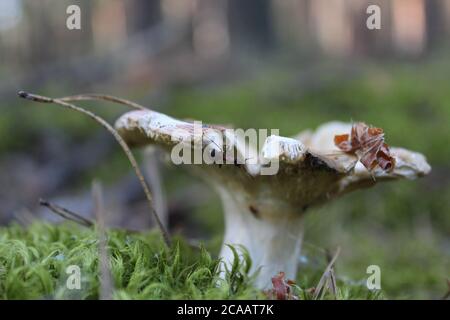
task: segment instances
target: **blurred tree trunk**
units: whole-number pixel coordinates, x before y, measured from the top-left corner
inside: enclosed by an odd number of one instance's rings
[[[129,33],[131,33],[143,31],[155,25],[160,21],[162,16],[161,11],[161,5],[160,0],[136,0],[132,1],[126,1],[127,9],[127,22]]]
[[[443,43],[447,43],[448,37],[448,33],[446,29],[446,19],[450,18],[446,11],[446,7],[445,1],[449,0],[425,0],[426,18],[426,27],[427,49],[432,49],[442,45]]]
[[[228,5],[229,10],[228,10],[232,42],[241,45],[246,44],[250,44],[257,47],[257,49],[265,49],[273,46],[274,40],[274,35],[272,25],[272,13],[271,0],[229,0]]]
[[[66,27],[66,20],[68,16],[66,12],[67,7],[73,2],[67,1],[61,1],[55,2],[51,0],[46,0],[42,1],[23,1],[24,20],[21,34],[24,39],[23,47],[21,51],[23,62],[32,65],[41,64],[58,59],[64,59],[84,54],[91,48],[92,42],[91,17],[93,1],[81,1],[76,5],[79,5],[81,10],[81,30],[68,30]]]

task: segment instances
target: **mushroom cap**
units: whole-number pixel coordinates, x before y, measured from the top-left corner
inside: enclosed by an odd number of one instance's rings
[[[373,185],[377,182],[402,178],[413,179],[428,174],[431,168],[422,154],[401,148],[390,147],[391,156],[395,158],[395,167],[389,171],[385,171],[378,167],[368,172],[355,155],[341,151],[334,144],[334,136],[350,132],[352,124],[340,122],[331,122],[323,124],[314,131],[306,130],[291,138],[273,135],[267,137],[259,151],[246,143],[244,139],[224,127],[212,125],[202,125],[199,133],[195,131],[194,122],[182,121],[154,111],[139,110],[126,113],[117,120],[115,128],[130,146],[144,146],[150,144],[157,144],[168,150],[180,143],[193,149],[210,150],[222,154],[225,158],[234,152],[240,157],[249,156],[251,160],[242,165],[199,164],[191,166],[201,175],[219,189],[225,188],[239,195],[239,199],[250,207],[252,213],[258,212],[258,218],[273,219],[296,217],[311,206],[318,205],[340,195],[356,189]],[[269,175],[263,174],[269,165],[275,164],[279,167],[275,174]]]

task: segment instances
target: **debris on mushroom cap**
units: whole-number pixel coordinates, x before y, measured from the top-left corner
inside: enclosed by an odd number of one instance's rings
[[[264,159],[269,160],[277,160],[281,159],[287,162],[294,162],[303,160],[306,153],[306,148],[301,141],[295,139],[289,138],[272,135],[267,138],[261,151],[261,155]]]
[[[395,167],[389,172],[384,172],[379,168],[375,168],[373,174],[374,172],[375,177],[384,177],[388,176],[397,177],[404,177],[410,179],[423,176],[427,174],[431,171],[431,168],[422,154],[397,147],[390,147],[390,153],[395,161]],[[334,144],[334,137],[338,134],[345,132],[350,132],[352,128],[351,124],[335,121],[321,125],[314,133],[309,130],[303,132],[296,136],[296,138],[304,142],[309,149],[323,154],[327,154],[339,152],[341,150]],[[356,163],[354,170],[354,175],[361,175],[365,173],[365,176],[369,176],[369,171],[360,163]]]
[[[391,156],[388,145],[384,141],[384,133],[382,128],[370,127],[360,121],[359,123],[353,124],[350,135],[346,134],[335,135],[334,142],[337,147],[345,152],[357,154],[361,163],[371,172],[377,165],[385,171],[391,171],[395,165],[395,159]]]
[[[207,146],[214,148],[218,151],[221,151],[221,146],[223,142],[221,135],[216,133],[223,132],[226,128],[212,125],[203,125],[198,133],[194,131],[194,122],[182,121],[158,112],[147,110],[130,111],[117,120],[115,126],[117,130],[128,143],[133,146],[143,146],[152,143],[158,144],[167,147],[171,147],[179,143],[183,143],[203,148]]]

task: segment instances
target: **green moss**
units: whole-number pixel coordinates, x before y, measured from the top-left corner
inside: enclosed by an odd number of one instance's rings
[[[188,245],[180,238],[176,238],[172,248],[166,250],[160,237],[156,232],[140,233],[131,233],[119,230],[109,230],[108,236],[109,264],[114,284],[114,290],[112,294],[115,299],[263,299],[267,296],[252,285],[253,277],[249,272],[251,261],[245,249],[240,247],[232,247],[236,258],[234,264],[227,270],[224,278],[219,277],[219,260],[214,258],[203,246],[196,248]],[[98,242],[95,230],[71,224],[53,225],[41,223],[36,223],[26,228],[14,225],[0,229],[0,299],[97,299],[99,295]],[[368,298],[380,298],[381,294],[373,294],[360,285],[353,285],[339,279],[339,298],[363,299]],[[65,284],[69,276],[66,272],[69,265],[79,266],[81,274],[81,290],[69,290]],[[312,299],[311,294],[306,290],[310,285],[306,279],[302,279],[302,284],[295,288],[294,293],[305,299]],[[318,280],[323,269],[312,272],[311,280]],[[332,298],[329,294],[323,298]]]
[[[213,298],[223,299],[236,298],[258,298],[262,295],[250,285],[251,279],[245,271],[245,263],[239,261],[227,275],[225,279],[219,282],[218,271],[219,261],[213,258],[203,247],[193,249],[180,239],[176,239],[174,247],[166,250],[158,234],[154,232],[139,234],[116,230],[111,230],[108,234],[109,238],[108,245],[110,256],[109,263],[115,287],[113,297],[121,299],[192,299]],[[57,226],[37,223],[25,229],[16,225],[0,230],[0,299],[69,298],[94,299],[98,298],[99,283],[98,262],[98,242],[94,231],[69,224]],[[80,266],[81,276],[81,290],[70,290],[66,288],[67,277],[66,268],[71,265]]]

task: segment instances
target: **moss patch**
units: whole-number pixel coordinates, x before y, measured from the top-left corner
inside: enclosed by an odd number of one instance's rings
[[[155,232],[141,233],[132,233],[121,230],[109,230],[108,236],[109,264],[114,284],[112,295],[114,299],[267,299],[266,295],[252,285],[253,276],[248,273],[251,262],[244,248],[234,248],[237,259],[224,278],[219,277],[219,260],[214,258],[204,246],[192,247],[180,238],[175,239],[172,249],[165,248],[159,234]],[[0,229],[0,299],[97,299],[99,295],[100,276],[98,270],[98,240],[96,231],[72,224],[54,225],[35,223],[27,228],[16,225]],[[339,279],[338,299],[373,299],[382,297],[381,293],[370,292],[362,285]],[[321,277],[321,271],[317,269],[302,275],[301,283],[294,288],[294,293],[302,299],[312,299],[309,289]],[[65,272],[71,264],[80,267],[81,290],[69,290],[66,285],[69,275]],[[322,298],[334,298],[329,293]]]

